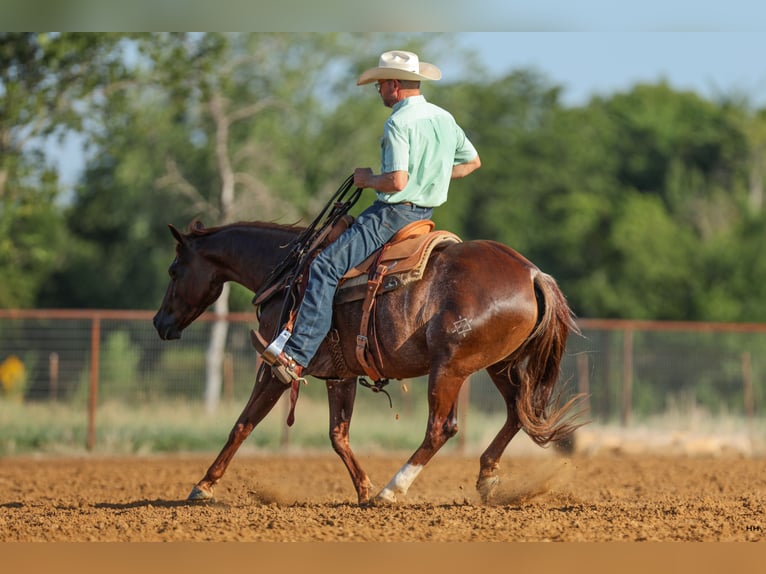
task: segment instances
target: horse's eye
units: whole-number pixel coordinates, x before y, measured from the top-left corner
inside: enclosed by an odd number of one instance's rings
[[[171,263],[168,269],[168,273],[171,279],[175,279],[178,275],[177,271],[178,267],[178,258],[176,257]]]

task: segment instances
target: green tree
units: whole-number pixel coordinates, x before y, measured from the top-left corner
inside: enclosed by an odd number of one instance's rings
[[[520,71],[485,85],[469,81],[450,86],[435,88],[437,102],[452,112],[478,150],[482,160],[482,168],[464,181],[453,182],[449,202],[438,209],[437,221],[458,232],[466,238],[492,238],[522,250],[528,248],[530,228],[528,224],[536,202],[553,168],[546,159],[549,154],[547,148],[556,141],[547,136],[553,114],[557,108],[558,89],[552,86],[539,74],[529,71]]]
[[[763,147],[757,123],[746,107],[728,102],[715,103],[688,92],[674,91],[665,84],[635,86],[631,91],[606,98],[595,98],[584,107],[564,108],[559,102],[559,88],[529,69],[483,85],[467,83],[445,88],[440,96],[458,104],[450,106],[466,115],[484,165],[471,181],[468,193],[453,197],[440,216],[466,238],[489,237],[515,247],[559,280],[578,314],[585,316],[672,319],[703,319],[722,316],[711,309],[704,286],[714,280],[708,276],[723,265],[708,265],[725,247],[732,254],[742,249],[739,230],[747,214],[760,205]],[[719,300],[738,297],[731,290],[734,273],[716,288]],[[728,317],[736,306],[728,305]]]
[[[120,69],[117,59],[109,56],[117,38],[106,35],[14,33],[0,33],[0,232],[0,272],[4,278],[0,290],[0,306],[24,307],[36,304],[39,290],[59,263],[60,250],[65,231],[59,208],[60,188],[56,171],[48,162],[42,148],[45,142],[61,137],[69,130],[81,128],[84,120],[81,105],[111,78],[116,77]]]

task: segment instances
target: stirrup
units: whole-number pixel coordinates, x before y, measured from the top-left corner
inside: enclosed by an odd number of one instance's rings
[[[287,364],[284,363],[278,359],[272,366],[272,372],[284,385],[291,385],[300,383],[307,384],[307,380],[302,375],[302,368],[289,356],[285,355],[289,360]]]

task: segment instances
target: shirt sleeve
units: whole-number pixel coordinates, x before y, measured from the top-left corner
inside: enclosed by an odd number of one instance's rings
[[[381,141],[381,173],[388,173],[396,171],[409,171],[410,149],[409,138],[392,122],[387,122],[384,127],[384,132]]]
[[[456,123],[455,128],[457,132],[455,156],[454,159],[454,165],[456,165],[468,162],[472,160],[479,154],[462,129]]]

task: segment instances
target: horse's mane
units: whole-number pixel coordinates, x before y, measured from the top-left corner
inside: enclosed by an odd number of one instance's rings
[[[294,224],[281,224],[273,222],[251,221],[241,221],[217,226],[207,227],[199,220],[195,219],[188,225],[188,234],[196,236],[205,236],[210,235],[222,230],[238,227],[262,229],[271,229],[289,232],[299,232],[305,228]]]

